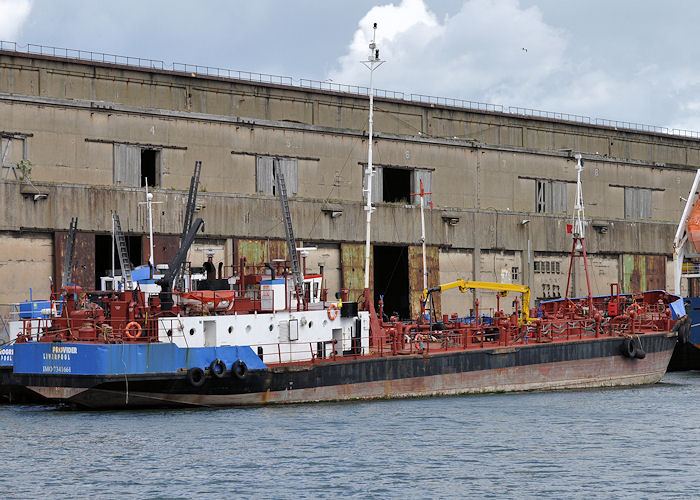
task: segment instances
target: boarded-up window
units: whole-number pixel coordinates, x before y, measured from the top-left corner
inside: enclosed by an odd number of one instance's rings
[[[374,165],[374,170],[372,188],[372,201],[375,202],[420,204],[420,196],[411,194],[420,192],[420,183],[423,182],[423,192],[432,192],[432,171],[426,169],[380,166]],[[362,164],[363,194],[363,202],[367,201],[367,187],[366,164]],[[431,195],[427,195],[424,199],[426,207],[431,202]]]
[[[565,182],[544,180],[536,180],[536,192],[535,209],[537,213],[567,213],[567,191]]]
[[[157,186],[161,185],[161,151],[156,149],[142,147],[123,144],[114,144],[114,184],[122,186]]]
[[[264,194],[276,195],[276,182],[274,177],[273,162],[273,157],[267,156],[258,156],[256,159],[256,192]],[[279,158],[281,170],[285,180],[286,189],[289,196],[295,196],[298,192],[298,160],[291,158]]]
[[[652,203],[651,190],[649,189],[637,188],[625,188],[624,192],[625,202],[625,219],[637,219],[652,218]]]
[[[375,165],[374,168],[374,173],[372,177],[372,202],[383,201],[383,168]],[[364,164],[362,166],[363,192],[363,200],[366,204],[367,196],[367,185],[366,187],[367,177],[365,171],[368,165]]]
[[[0,164],[2,167],[2,178],[9,178],[12,172],[12,178],[18,178],[22,175],[18,167],[18,163],[22,160],[27,158],[27,145],[24,137],[14,136],[4,136],[0,132]]]
[[[412,192],[415,193],[420,193],[421,180],[422,182],[424,192],[428,193],[432,192],[432,173],[430,170],[420,169],[415,169],[413,173]],[[424,198],[424,205],[429,206],[433,195],[426,195]],[[418,205],[420,204],[420,196],[413,196],[412,203]]]

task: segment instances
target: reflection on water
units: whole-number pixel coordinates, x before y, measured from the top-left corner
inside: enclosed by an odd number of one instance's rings
[[[411,497],[559,497],[689,497],[696,495],[695,480],[700,449],[697,426],[700,415],[700,372],[669,373],[660,384],[640,388],[453,397],[243,409],[105,412],[72,412],[34,406],[0,406],[0,455],[3,459],[0,489],[4,498],[124,497],[153,498],[234,497]]]

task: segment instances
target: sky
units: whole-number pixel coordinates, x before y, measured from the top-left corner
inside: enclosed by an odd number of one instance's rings
[[[373,23],[378,23],[376,42],[385,63],[374,72],[374,87],[385,90],[511,106],[700,132],[700,47],[696,35],[700,17],[700,2],[693,0],[419,0],[370,1],[286,0],[225,1],[127,0],[100,3],[93,0],[0,0],[0,40],[86,50],[161,60],[168,66],[175,62],[270,74],[340,84],[369,86],[369,71],[359,62],[367,58]]]

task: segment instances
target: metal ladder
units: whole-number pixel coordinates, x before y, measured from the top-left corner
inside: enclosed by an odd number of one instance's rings
[[[132,267],[128,255],[128,251],[125,237],[122,231],[118,214],[116,212],[112,212],[112,216],[114,224],[114,235],[119,257],[120,265],[122,272],[122,276],[126,283],[125,289],[132,289]],[[113,289],[116,289],[113,282]]]
[[[297,298],[297,306],[305,303],[303,283],[299,261],[296,249],[290,210],[288,198],[284,176],[280,167],[279,158],[273,158],[273,167],[277,190],[281,205],[285,231],[292,272]]]
[[[66,242],[64,252],[64,256],[62,276],[61,285],[64,286],[73,282],[74,276],[74,265],[75,267],[74,254],[78,218],[74,216],[71,220],[68,233],[66,238]]]

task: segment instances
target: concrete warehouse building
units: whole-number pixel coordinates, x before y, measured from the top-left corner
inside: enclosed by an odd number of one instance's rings
[[[249,264],[287,257],[279,203],[273,192],[272,157],[282,158],[297,240],[317,248],[304,260],[308,273],[322,268],[330,295],[344,286],[357,298],[363,285],[365,218],[362,184],[367,157],[368,89],[180,64],[167,68],[162,62],[35,46],[21,50],[5,41],[0,48],[0,201],[0,304],[27,300],[30,287],[35,298],[49,296],[50,277],[56,287],[60,282],[66,233],[72,216],[79,217],[75,281],[86,288],[94,288],[111,267],[111,211],[117,211],[128,236],[131,260],[136,266],[148,260],[148,226],[142,185],[146,181],[158,204],[154,216],[155,263],[167,263],[177,250],[194,161],[203,161],[197,215],[206,221],[205,230],[190,251],[189,260],[197,267],[211,254],[229,270],[245,255]],[[429,286],[460,278],[487,281],[510,281],[529,285],[539,301],[565,295],[571,238],[565,233],[575,198],[575,152],[582,153],[586,164],[582,175],[588,225],[586,237],[593,294],[609,293],[611,282],[621,282],[624,292],[671,287],[672,238],[696,169],[700,167],[700,140],[691,133],[549,113],[378,90],[375,95],[374,146],[376,209],[373,218],[371,279],[376,297],[384,294],[388,311],[415,316],[423,286],[420,214],[417,193],[421,179],[435,208],[426,211]],[[454,290],[442,295],[443,310],[468,314],[474,297]],[[582,265],[574,273],[575,294],[586,293]],[[477,292],[482,307],[496,307],[493,293]]]

